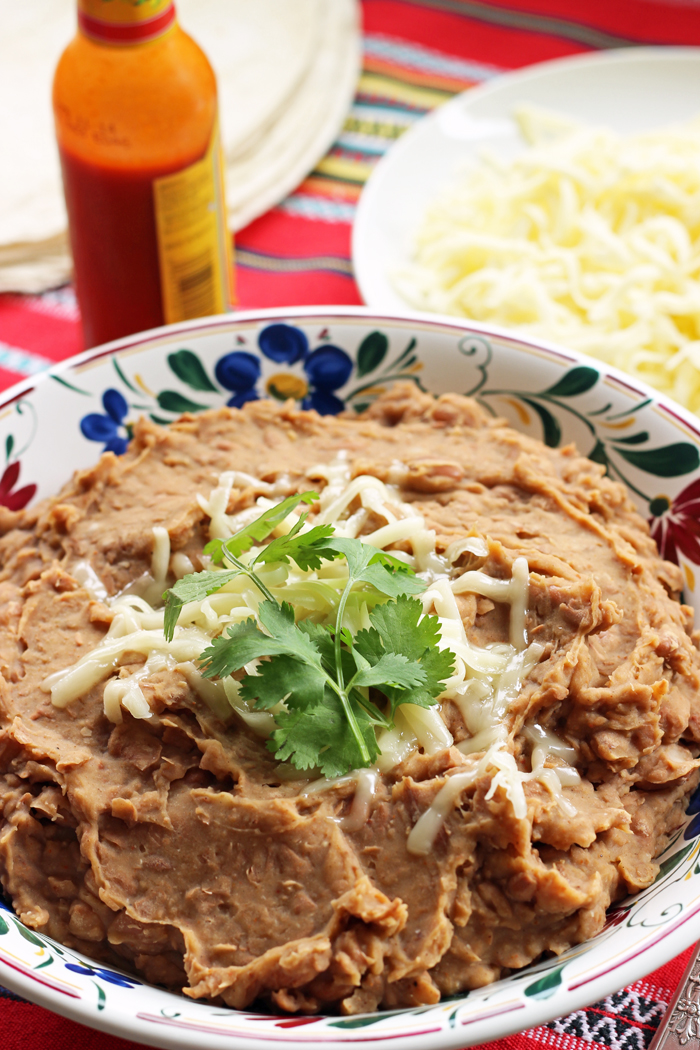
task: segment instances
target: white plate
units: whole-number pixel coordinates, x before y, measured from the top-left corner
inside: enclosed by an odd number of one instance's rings
[[[460,165],[475,156],[483,145],[509,159],[525,147],[511,114],[515,106],[524,102],[549,107],[590,123],[605,124],[621,133],[633,133],[685,120],[700,113],[700,48],[657,47],[615,50],[546,62],[501,77],[460,94],[422,120],[406,133],[377,165],[360,198],[353,231],[352,250],[355,275],[364,301],[373,309],[406,310],[408,304],[391,285],[390,274],[410,260],[412,236],[429,202]]]

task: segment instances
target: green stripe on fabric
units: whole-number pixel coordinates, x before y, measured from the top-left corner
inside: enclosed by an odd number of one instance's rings
[[[599,49],[629,47],[637,46],[640,41],[634,41],[606,33],[593,27],[574,23],[553,17],[498,7],[472,0],[403,0],[401,1],[422,8],[427,7],[448,12],[491,24],[554,36]]]
[[[270,272],[285,273],[291,273],[313,271],[322,271],[339,273],[348,276],[354,276],[351,261],[343,257],[329,256],[318,256],[287,258],[276,256],[241,248],[236,248],[236,261],[241,265],[248,268]]]

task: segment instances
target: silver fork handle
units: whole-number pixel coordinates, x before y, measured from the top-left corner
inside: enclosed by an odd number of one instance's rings
[[[681,1050],[691,1044],[688,1050],[694,1050],[694,1046],[700,1046],[700,943],[697,943],[682,978],[656,1033],[651,1042],[648,1050]]]

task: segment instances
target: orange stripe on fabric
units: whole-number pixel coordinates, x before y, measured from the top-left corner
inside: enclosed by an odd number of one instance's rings
[[[302,182],[295,192],[335,199],[339,199],[354,202],[358,200],[361,193],[362,187],[358,185],[322,176],[314,173]]]
[[[396,80],[415,86],[425,87],[444,92],[457,93],[470,87],[477,83],[475,79],[458,78],[443,76],[437,74],[421,72],[413,68],[408,68],[366,55],[362,66],[365,72],[382,74]]]

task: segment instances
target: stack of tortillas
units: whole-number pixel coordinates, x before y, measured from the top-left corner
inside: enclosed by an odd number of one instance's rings
[[[237,230],[286,197],[332,145],[352,101],[361,59],[358,0],[176,0],[180,21],[207,53],[217,74],[226,168],[228,214],[232,228]],[[0,166],[0,291],[38,292],[59,285],[70,278],[71,266],[67,243],[66,223],[50,101],[53,73],[61,51],[75,33],[75,0],[34,0],[30,3],[6,4],[0,22],[0,95],[6,102],[0,110],[0,140],[3,144],[3,162]]]

